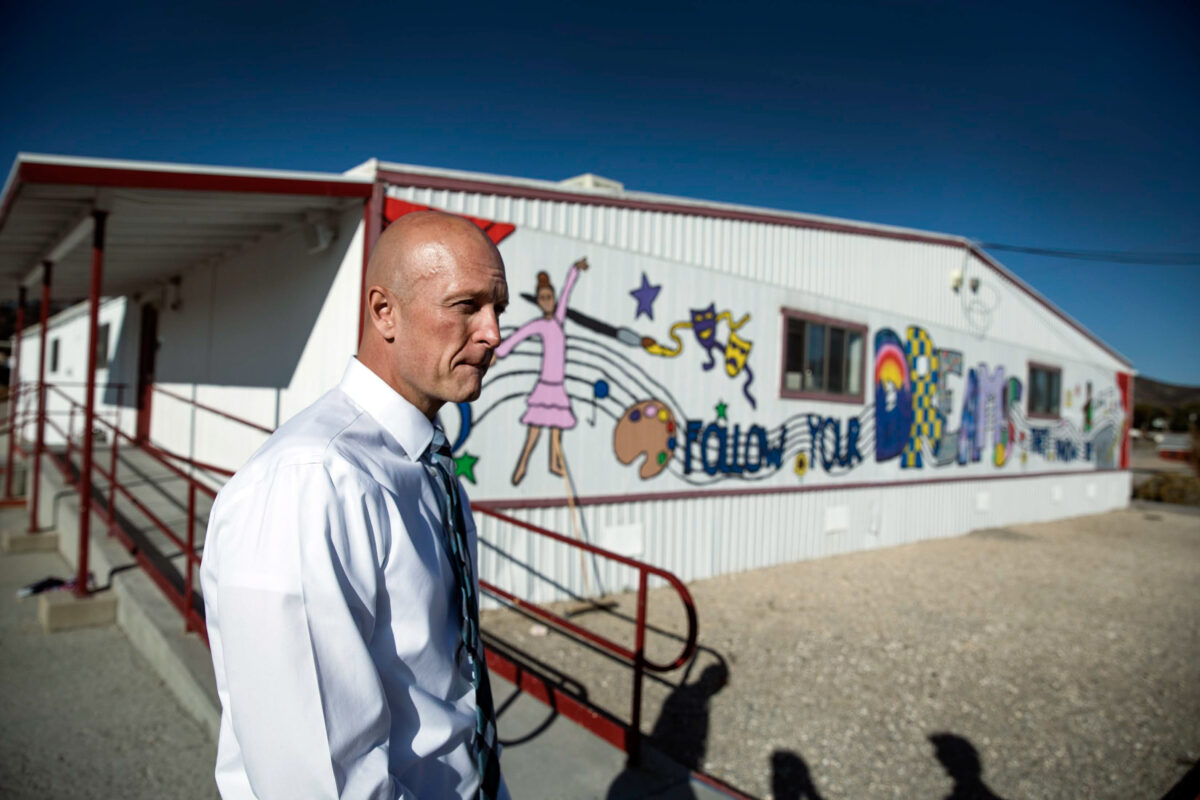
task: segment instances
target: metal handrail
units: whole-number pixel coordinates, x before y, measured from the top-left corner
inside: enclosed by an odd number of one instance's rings
[[[667,672],[684,665],[695,655],[698,633],[697,615],[693,598],[683,582],[671,572],[588,543],[573,539],[494,510],[485,504],[472,504],[474,511],[578,549],[611,560],[638,571],[637,609],[634,636],[635,644],[632,650],[541,607],[527,602],[489,582],[480,580],[480,588],[521,610],[591,643],[629,663],[633,668],[633,693],[630,724],[621,743],[613,742],[623,747],[631,763],[637,764],[640,758],[642,684],[645,671]],[[661,664],[648,659],[645,654],[648,579],[650,574],[663,579],[673,588],[680,599],[687,617],[687,633],[682,651],[673,661]],[[575,720],[586,726],[609,727],[593,716],[584,714]],[[601,733],[596,727],[592,732]]]
[[[487,581],[480,580],[480,589],[572,636],[611,654],[633,667],[631,718],[629,726],[605,719],[570,695],[555,694],[561,711],[596,734],[625,750],[631,763],[639,762],[644,672],[665,673],[685,665],[695,654],[699,634],[695,602],[685,584],[669,571],[532,524],[500,512],[483,503],[471,505],[476,512],[638,571],[637,611],[632,649],[515,595]],[[179,593],[155,569],[143,553],[135,553],[140,563],[184,616],[187,631],[194,630],[208,643],[203,614],[195,609],[194,576],[199,565],[194,536],[197,491],[215,499],[217,491],[171,463],[171,459],[212,472],[230,474],[227,470],[196,462],[136,438],[120,430],[119,406],[114,421],[95,416],[96,423],[112,431],[110,464],[107,469],[95,463],[92,470],[108,481],[109,491],[106,505],[91,499],[92,506],[107,516],[110,534],[119,530],[114,502],[118,491],[184,555],[187,563],[184,592]],[[144,452],[187,484],[187,537],[181,537],[117,480],[118,451],[122,441]],[[687,631],[681,652],[671,661],[661,663],[646,657],[647,606],[650,575],[664,580],[678,595],[687,617]],[[154,386],[154,390],[197,407],[270,434],[273,430]],[[51,383],[45,385],[66,399],[72,413],[83,405]],[[487,658],[516,666],[503,655],[490,647]],[[62,429],[45,413],[45,422],[62,434]],[[69,449],[61,469],[69,475]],[[132,544],[123,535],[122,539],[128,548]],[[559,691],[551,686],[550,694]]]
[[[117,419],[112,422],[95,415],[95,422],[111,430],[112,442],[109,469],[105,469],[97,463],[93,463],[93,470],[109,481],[109,491],[106,505],[101,505],[89,497],[88,503],[107,516],[110,535],[118,530],[115,502],[118,491],[174,545],[179,548],[187,563],[184,591],[180,594],[157,572],[143,553],[135,551],[135,556],[184,617],[186,631],[194,630],[207,642],[207,633],[203,615],[195,610],[195,574],[201,559],[195,548],[195,526],[196,492],[202,492],[214,500],[217,492],[181,470],[167,460],[165,451],[140,442],[119,428],[119,408]],[[147,454],[187,484],[187,536],[183,539],[117,480],[118,449],[122,440]],[[46,388],[55,390],[69,403],[72,412],[83,405],[51,384]],[[65,460],[66,466],[58,465],[69,476],[69,448]],[[61,433],[61,429],[47,415],[45,421]],[[122,539],[127,548],[136,550],[124,535]],[[50,452],[51,457],[58,463],[56,455]]]
[[[255,429],[269,435],[273,433],[274,429],[239,417],[222,410],[185,397],[154,384],[152,390],[174,399],[194,406],[205,411]]]

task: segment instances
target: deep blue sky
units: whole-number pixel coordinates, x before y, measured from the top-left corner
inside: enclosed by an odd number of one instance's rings
[[[404,4],[281,4],[254,10],[203,3],[174,9],[117,3],[0,5],[0,156],[6,168],[18,150],[94,156],[339,171],[371,158],[557,180],[588,170],[624,181],[628,188],[897,224],[1016,244],[1089,249],[1200,252],[1200,12],[1195,2],[1045,4],[796,4],[787,10],[739,5],[567,4],[511,10],[505,4],[413,11]],[[997,252],[998,258],[1129,358],[1144,376],[1200,385],[1200,268],[1090,264]]]

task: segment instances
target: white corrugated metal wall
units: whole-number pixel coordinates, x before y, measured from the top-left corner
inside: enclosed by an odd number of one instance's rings
[[[1026,479],[975,480],[807,492],[646,501],[585,506],[573,513],[568,507],[508,510],[504,512],[530,523],[571,535],[578,525],[587,540],[605,546],[629,544],[628,526],[642,529],[641,548],[629,547],[623,553],[669,570],[686,581],[798,561],[963,534],[969,531],[1093,514],[1127,506],[1132,483],[1128,471],[1107,471]],[[477,514],[480,539],[480,576],[535,603],[637,588],[635,571],[602,559],[581,561],[578,552],[492,518]],[[847,527],[830,528],[830,518],[840,518],[848,511]],[[619,538],[608,534],[619,528]]]
[[[390,197],[517,226],[517,232],[504,245],[512,297],[529,288],[532,271],[546,268],[558,287],[569,253],[614,255],[621,250],[637,269],[674,262],[674,280],[685,267],[695,271],[690,281],[721,287],[724,274],[736,280],[722,295],[744,296],[737,279],[775,288],[778,305],[796,305],[808,312],[869,323],[869,336],[884,325],[902,333],[908,324],[933,330],[938,343],[965,350],[968,364],[1014,362],[1007,373],[1025,382],[1027,360],[1065,364],[1070,380],[1111,386],[1115,372],[1129,369],[1003,276],[958,246],[665,212],[457,191],[389,187]],[[1112,470],[1081,475],[1064,464],[1048,464],[1045,477],[989,477],[984,465],[941,481],[929,472],[891,476],[931,481],[841,489],[828,480],[815,491],[641,499],[582,506],[574,511],[560,502],[544,508],[514,508],[506,512],[535,524],[600,544],[662,566],[689,580],[798,560],[960,534],[976,529],[1100,512],[1128,504],[1129,473]],[[635,581],[629,570],[581,564],[578,553],[481,516],[481,574],[530,599],[544,601],[631,587]],[[778,397],[778,351],[771,320],[759,312],[758,351],[761,373],[759,413]],[[565,433],[564,442],[576,491],[586,497],[595,460]],[[548,496],[545,482],[514,492],[501,481],[482,478],[472,492],[478,498]],[[803,405],[820,414],[846,413],[846,406],[815,401]],[[522,433],[512,413],[507,436],[514,449]],[[954,270],[964,271],[964,290],[949,289]],[[515,323],[532,313],[514,298]],[[550,234],[531,243],[522,230]],[[977,294],[968,288],[972,277],[981,279]]]
[[[595,251],[622,265],[621,281],[642,268],[669,271],[675,281],[705,286],[709,295],[736,295],[738,303],[775,292],[774,310],[755,300],[759,408],[845,416],[859,409],[840,404],[779,400],[779,305],[797,305],[809,312],[857,320],[871,327],[921,325],[935,331],[940,343],[969,350],[968,360],[997,363],[1019,350],[1023,357],[1011,374],[1024,376],[1024,358],[1071,363],[1080,376],[1096,380],[1128,368],[998,274],[956,246],[666,212],[462,192],[390,187],[389,196],[517,226],[504,244],[512,294],[529,290],[534,270],[548,269],[557,286],[570,259]],[[686,579],[962,533],[977,528],[1101,511],[1125,505],[1129,489],[1128,473],[1065,474],[1042,477],[996,477],[973,464],[951,480],[838,489],[851,478],[811,475],[803,491],[658,499],[583,505],[575,518],[565,505],[508,512],[531,522],[601,544],[675,571]],[[343,215],[336,248],[312,258],[293,235],[183,275],[179,308],[161,318],[160,382],[176,392],[271,427],[282,422],[336,382],[353,347],[357,325],[362,226],[357,210]],[[623,587],[633,580],[619,571],[582,569],[578,554],[481,517],[481,574],[538,601]],[[160,396],[156,398],[153,437],[168,448],[204,461],[236,468],[262,441],[238,425]],[[513,405],[505,437],[470,491],[478,499],[564,496],[562,480],[539,476],[513,493],[506,480],[524,432]],[[603,492],[590,473],[595,462],[582,428],[563,437],[579,495],[619,495],[642,488],[636,482]],[[579,307],[616,318],[606,296],[624,297],[627,289],[600,264],[585,278],[588,294]],[[265,350],[277,338],[258,331],[281,324],[300,341],[279,361],[287,366],[286,376],[245,343],[252,340]],[[984,281],[979,296],[949,291],[949,274],[959,268]],[[274,318],[296,292],[306,318]],[[28,381],[36,356],[36,336],[23,349],[22,374]],[[687,399],[708,397],[702,383],[684,383],[679,393]],[[512,320],[518,323],[533,312],[514,298]],[[530,471],[544,472],[545,436]],[[320,303],[305,295],[309,284],[321,287]],[[922,477],[893,470],[892,479]]]

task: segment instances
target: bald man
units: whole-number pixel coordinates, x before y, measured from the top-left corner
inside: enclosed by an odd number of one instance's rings
[[[503,262],[494,244],[468,220],[438,212],[416,212],[401,218],[382,234],[367,266],[366,331],[339,384],[280,428],[220,492],[212,511],[200,570],[209,636],[222,712],[215,779],[224,800],[327,798],[507,798],[499,770],[492,705],[481,645],[465,632],[477,631],[475,527],[458,481],[437,470],[434,450],[446,441],[435,419],[442,404],[475,400],[499,337],[498,319],[508,302]]]

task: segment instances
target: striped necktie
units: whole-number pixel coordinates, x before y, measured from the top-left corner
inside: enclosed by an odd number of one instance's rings
[[[461,639],[459,652],[465,655],[471,668],[477,706],[475,733],[472,746],[481,780],[478,796],[484,800],[493,800],[498,796],[500,776],[494,706],[479,628],[478,598],[467,539],[464,512],[449,444],[442,430],[435,427],[432,441],[422,461],[433,482],[444,522],[444,530],[447,553],[455,578],[455,591],[461,610]]]

